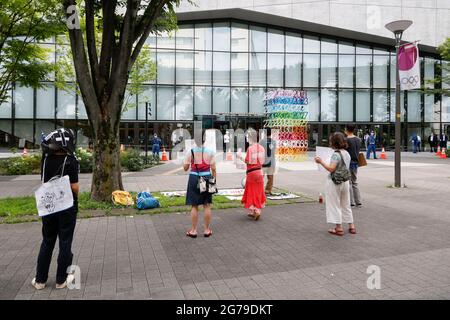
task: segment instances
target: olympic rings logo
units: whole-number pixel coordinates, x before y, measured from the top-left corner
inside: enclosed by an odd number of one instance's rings
[[[404,85],[408,85],[409,84],[413,86],[416,86],[419,82],[419,76],[417,75],[415,76],[405,77],[401,79],[401,83]]]

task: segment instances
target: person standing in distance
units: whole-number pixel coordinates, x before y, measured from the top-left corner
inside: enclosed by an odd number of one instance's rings
[[[349,124],[346,126],[347,144],[348,146],[346,150],[350,155],[351,159],[349,168],[351,176],[350,183],[350,198],[351,206],[361,207],[361,201],[360,190],[359,190],[357,178],[358,170],[358,161],[361,145],[361,139],[354,135],[355,128],[355,124]]]

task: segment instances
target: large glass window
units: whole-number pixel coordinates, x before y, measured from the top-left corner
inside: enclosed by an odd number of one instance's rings
[[[213,110],[214,114],[221,113],[229,113],[230,111],[230,88],[224,87],[216,87],[214,88],[213,89]]]
[[[174,84],[175,78],[175,55],[174,51],[158,50],[157,57],[158,64],[157,67],[157,80],[159,84]]]
[[[194,32],[193,25],[180,25],[176,33],[176,48],[179,49],[194,49]]]
[[[16,86],[14,91],[15,103],[15,118],[33,118],[33,103],[34,93],[32,88],[28,87]]]
[[[308,90],[307,93],[308,101],[308,105],[306,106],[306,110],[308,110],[308,120],[311,121],[319,121],[320,109],[320,103],[318,90],[313,89],[315,90]]]
[[[313,37],[305,36],[303,40],[303,51],[306,53],[319,53],[320,51],[320,42],[318,39],[318,38]]]
[[[231,91],[231,113],[235,113],[242,114],[248,113],[248,90],[245,88],[233,88]]]
[[[388,122],[389,120],[388,107],[388,95],[387,91],[381,91],[375,90],[373,94],[373,121],[376,122]]]
[[[340,41],[338,51],[339,49],[339,54],[355,54],[355,49],[354,45],[350,43],[341,42]]]
[[[222,52],[214,52],[213,59],[213,85],[230,85],[230,53]]]
[[[125,99],[122,111],[122,117],[120,118],[127,120],[136,120],[136,108],[137,104],[136,95],[131,95],[127,89],[125,96]]]
[[[212,50],[212,29],[211,24],[206,23],[204,24],[196,24],[195,29],[195,49],[198,50]]]
[[[37,89],[36,106],[36,118],[41,119],[53,119],[55,116],[55,91],[54,86],[50,84],[46,84],[41,88]]]
[[[335,41],[328,39],[323,39],[321,42],[321,52],[324,53],[337,53],[337,44]]]
[[[304,87],[317,87],[319,83],[318,82],[318,75],[320,63],[320,56],[316,54],[304,54],[304,62],[303,60],[304,65],[303,69],[304,75]]]
[[[389,56],[374,56],[373,79],[373,84],[374,88],[387,88],[388,72],[389,60]]]
[[[268,54],[268,86],[273,87],[282,87],[283,85],[283,81],[284,59],[284,55],[282,54]]]
[[[435,74],[434,70],[435,64],[435,60],[433,59],[426,58],[424,64],[424,74],[425,84],[426,88],[430,88],[430,89],[434,88],[434,84],[432,83],[428,83],[427,79],[428,80],[431,80],[435,78]]]
[[[195,100],[194,113],[196,115],[208,115],[212,113],[211,106],[211,97],[212,91],[211,87],[196,87],[195,92],[195,97],[194,102]]]
[[[370,68],[372,60],[372,56],[362,55],[357,55],[356,58],[356,87],[359,88],[369,88],[370,86]]]
[[[273,29],[269,29],[268,32],[268,52],[284,52],[285,50],[285,40],[284,35],[282,31]]]
[[[32,142],[33,140],[33,121],[31,120],[16,120],[14,124],[15,128],[14,133],[16,137],[20,139],[24,139],[27,141]]]
[[[342,90],[340,91],[339,92],[339,121],[342,122],[352,122],[353,120],[353,90]]]
[[[194,72],[193,74],[194,60],[194,56],[193,52],[185,51],[187,52],[181,51],[176,52],[176,84],[183,84],[188,85],[193,84]]]
[[[321,86],[324,87],[335,87],[337,82],[336,76],[337,60],[337,56],[335,55],[322,55],[321,62]]]
[[[250,29],[250,34],[251,48],[250,48],[252,52],[266,52],[267,44],[266,33],[266,29],[262,27],[251,26]]]
[[[435,104],[435,99],[434,94],[428,94],[430,95],[425,94],[424,119],[425,122],[439,122],[440,120],[440,114],[439,116],[440,107],[439,102]]]
[[[249,109],[249,113],[253,113],[260,114],[260,115],[264,114],[265,110],[264,106],[265,104],[264,97],[265,99],[265,90],[261,88],[257,88],[253,89],[250,89],[250,96],[249,98],[250,102]]]
[[[155,120],[156,118],[156,90],[155,86],[150,86],[146,85],[148,86],[142,86],[144,87],[144,91],[138,96],[138,119],[141,120],[145,120],[146,118],[146,104],[148,101],[149,105],[148,109],[149,113],[148,118],[150,120]]]
[[[321,121],[336,121],[336,103],[337,99],[335,90],[322,89],[321,92]]]
[[[157,94],[157,120],[174,120],[174,87],[163,87],[159,86]]]
[[[352,88],[353,86],[354,73],[355,57],[352,55],[340,55],[339,58],[339,87],[346,88]]]
[[[231,85],[236,86],[244,86],[248,85],[248,53],[231,53]]]
[[[223,23],[214,23],[213,34],[213,50],[220,51],[230,51],[230,29],[229,24],[230,23],[227,22]]]
[[[390,74],[390,80],[391,88],[395,88],[396,86],[396,59],[395,55],[396,54],[392,55],[390,61],[391,65]]]
[[[265,86],[266,84],[266,54],[262,53],[251,53],[250,56],[250,86]]]
[[[69,93],[63,90],[58,90],[58,97],[57,118],[60,119],[74,119],[76,114],[75,95],[74,93]]]
[[[170,49],[174,49],[175,47],[175,32],[162,32],[157,38],[157,47],[159,48]]]
[[[195,52],[195,83],[202,85],[211,85],[212,77],[212,52],[207,52],[202,51],[200,52]]]
[[[193,91],[192,87],[177,87],[176,92],[176,120],[193,120]]]
[[[298,34],[287,32],[286,35],[286,52],[291,53],[301,53],[303,45],[302,44],[302,39],[300,34]]]
[[[366,122],[370,121],[370,94],[369,90],[357,90],[356,93],[356,121],[362,121]]]
[[[301,87],[301,71],[302,55],[300,54],[286,54],[285,78],[285,80],[286,87]]]
[[[232,51],[236,51],[247,52],[248,50],[249,34],[248,25],[237,23],[232,23],[231,36],[231,49]]]
[[[408,97],[407,95],[408,103],[407,109],[408,115],[408,122],[421,122],[421,96],[420,92],[416,91],[408,91]]]

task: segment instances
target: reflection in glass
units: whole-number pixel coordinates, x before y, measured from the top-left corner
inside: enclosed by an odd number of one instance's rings
[[[194,56],[193,52],[177,51],[176,56],[176,80],[177,84],[184,84],[188,85],[193,84],[193,80],[194,74],[193,75],[194,60]]]
[[[264,104],[265,106],[264,96],[265,98],[265,90],[261,88],[257,88],[253,89],[250,89],[250,96],[249,98],[250,102],[249,109],[249,113],[253,113],[263,115],[265,111]]]
[[[268,86],[277,87],[282,87],[283,85],[283,79],[284,59],[284,55],[282,54],[268,54]]]
[[[251,52],[266,52],[267,47],[266,30],[265,28],[261,27],[251,26],[250,29]]]
[[[24,87],[17,85],[14,92],[15,106],[15,118],[33,118],[33,97],[34,93],[32,87]]]
[[[389,56],[374,56],[373,79],[373,86],[376,88],[387,88],[387,78],[389,60]]]
[[[356,93],[356,121],[370,121],[370,94],[368,90],[357,90]]]
[[[369,88],[370,86],[370,66],[372,61],[372,57],[370,56],[365,56],[357,55],[356,58],[356,87],[359,88]]]
[[[250,86],[265,86],[266,84],[266,54],[262,53],[251,53],[250,56]]]
[[[212,77],[212,52],[195,52],[195,83],[202,85],[211,85]]]
[[[176,32],[176,48],[179,49],[193,49],[194,47],[194,32],[193,25],[180,25],[177,31]]]
[[[58,98],[57,117],[59,119],[74,119],[75,117],[76,110],[75,99],[75,94],[73,93],[69,93],[65,91],[59,89],[57,94]]]
[[[175,55],[174,51],[168,51],[158,50],[157,57],[158,62],[157,69],[157,80],[159,84],[173,84],[175,79]]]
[[[324,87],[335,87],[337,82],[336,76],[337,60],[337,55],[322,55],[321,62],[321,86]]]
[[[435,60],[433,59],[425,58],[424,71],[424,76],[426,89],[427,88],[433,89],[434,88],[434,84],[432,83],[428,83],[427,80],[431,80],[435,78],[435,69],[434,71],[435,65]]]
[[[161,32],[161,34],[157,36],[157,46],[158,48],[173,49],[175,48],[175,31],[169,32],[163,31],[165,32]]]
[[[142,86],[144,87],[144,91],[138,96],[138,119],[141,120],[145,120],[146,118],[146,109],[145,105],[147,101],[150,104],[149,107],[149,112],[148,119],[151,120],[155,120],[156,118],[156,88],[153,86]]]
[[[157,120],[174,120],[174,87],[158,87],[157,98]]]
[[[248,90],[245,88],[233,88],[231,92],[231,113],[236,113],[243,114],[248,113]]]
[[[286,52],[295,53],[301,53],[302,51],[302,39],[300,34],[298,34],[287,32],[286,35]]]
[[[244,52],[248,51],[248,46],[249,34],[248,25],[237,23],[232,23],[231,36],[231,50],[234,51],[244,51]]]
[[[222,51],[230,51],[230,30],[229,23],[225,22],[226,23],[214,23],[213,34],[213,46],[214,46],[213,50]]]
[[[389,121],[389,117],[387,105],[388,105],[388,98],[387,91],[379,91],[375,90],[373,94],[373,121],[376,122],[385,122]]]
[[[285,78],[286,86],[287,87],[301,87],[301,71],[302,55],[300,54],[286,54]]]
[[[320,51],[320,42],[317,38],[305,36],[303,40],[303,49],[305,53],[319,53]]]
[[[427,95],[426,93],[425,98],[425,104],[424,109],[425,107],[424,114],[424,121],[427,122],[439,122],[440,118],[439,114],[440,108],[440,107],[439,103],[435,103],[435,99],[434,94],[431,94]]]
[[[353,86],[354,73],[355,57],[352,55],[340,55],[339,58],[339,87],[350,88],[354,87]]]
[[[327,39],[322,39],[321,44],[321,52],[324,53],[337,53],[337,44],[335,41]]]
[[[193,89],[190,87],[177,87],[176,92],[176,120],[193,120]]]
[[[244,86],[248,85],[248,53],[231,53],[231,86]]]
[[[221,113],[229,113],[230,111],[230,88],[222,87],[216,87],[214,88],[213,89],[213,102],[214,114]]]
[[[307,92],[308,102],[307,108],[308,112],[308,120],[311,121],[319,121],[320,109],[319,95],[318,90],[313,89],[313,90],[309,89]]]
[[[55,113],[55,89],[53,85],[49,84],[45,84],[42,88],[37,88],[36,105],[36,118],[41,119],[54,119]],[[0,112],[2,111],[3,105],[0,108]]]
[[[230,85],[230,53],[224,52],[213,52],[213,85]]]
[[[421,122],[421,113],[422,109],[421,104],[421,96],[420,92],[416,91],[408,91],[407,102],[408,102],[407,109],[407,115],[408,122]]]
[[[304,62],[303,60],[304,65],[303,69],[304,75],[304,87],[317,87],[319,83],[318,82],[318,75],[320,63],[320,56],[316,54],[304,54]]]
[[[273,29],[269,29],[268,32],[268,52],[284,52],[285,50],[285,42],[284,35],[282,31]]]
[[[353,120],[353,90],[343,90],[339,91],[339,122],[352,122]]]
[[[321,121],[336,121],[336,103],[337,99],[335,90],[322,89],[321,92]]]
[[[211,87],[196,87],[195,92],[195,99],[194,114],[197,115],[208,115],[212,113],[211,106],[211,97],[212,91]]]
[[[211,24],[207,23],[203,24],[196,24],[195,29],[195,49],[198,50],[212,50],[212,31]]]

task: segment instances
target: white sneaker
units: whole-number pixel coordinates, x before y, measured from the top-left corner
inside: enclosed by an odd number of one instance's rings
[[[33,287],[37,290],[43,290],[45,288],[46,284],[44,283],[38,283],[36,282],[36,278],[33,278],[32,282],[31,283]]]

